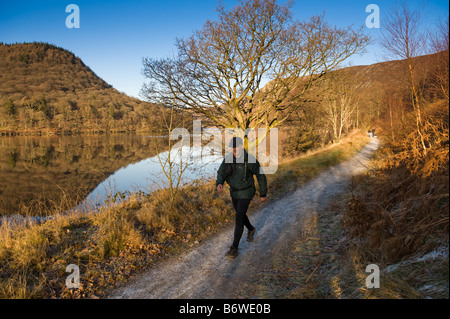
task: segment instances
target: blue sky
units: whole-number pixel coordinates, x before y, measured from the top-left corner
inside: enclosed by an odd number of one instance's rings
[[[8,43],[37,41],[51,43],[69,50],[79,57],[99,76],[118,90],[134,97],[139,97],[139,91],[144,81],[141,71],[143,57],[165,57],[176,53],[174,44],[175,39],[189,36],[194,30],[202,27],[206,20],[214,20],[217,16],[216,10],[217,0],[171,0],[159,1],[149,0],[107,1],[67,0],[69,1],[55,0],[28,1],[22,0],[10,1],[0,0],[0,42]],[[373,3],[380,8],[380,29],[364,29],[370,36],[377,37],[383,25],[383,15],[394,3],[387,0],[314,0],[296,0],[293,10],[294,18],[302,20],[323,13],[330,24],[342,27],[352,25],[356,27],[363,26],[368,15],[365,11],[366,6]],[[426,1],[426,16],[423,25],[430,26],[439,19],[444,19],[448,14],[449,2],[442,0]],[[372,45],[364,55],[354,57],[351,61],[352,65],[371,64],[385,60],[379,45]],[[68,4],[77,4],[80,10],[80,29],[67,28],[65,22],[68,15],[64,10]],[[238,0],[224,0],[226,7],[232,7]],[[422,0],[410,0],[411,7],[416,5]]]

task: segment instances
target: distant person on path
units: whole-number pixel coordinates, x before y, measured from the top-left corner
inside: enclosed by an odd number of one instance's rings
[[[372,137],[375,137],[375,129],[372,129]]]
[[[260,190],[260,202],[265,202],[267,193],[267,181],[265,175],[260,172],[260,164],[253,156],[249,162],[249,155],[244,148],[242,139],[238,137],[233,137],[229,145],[233,149],[232,153],[228,154],[223,161],[218,170],[216,184],[217,190],[220,194],[223,190],[223,185],[226,181],[230,187],[230,192],[233,204],[236,214],[235,221],[234,240],[232,245],[226,255],[228,257],[234,259],[238,254],[238,246],[244,230],[244,225],[248,230],[248,241],[252,241],[256,230],[249,220],[246,214],[250,203],[256,192],[254,180],[254,175],[256,176]]]

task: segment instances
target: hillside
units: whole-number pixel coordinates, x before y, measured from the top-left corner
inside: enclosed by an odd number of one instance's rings
[[[131,131],[138,130],[153,131],[159,122],[160,111],[150,104],[128,96],[118,91],[100,78],[79,58],[67,50],[45,43],[35,43],[7,44],[0,43],[0,133],[13,132],[24,134],[63,133],[121,131]]]
[[[368,65],[347,67],[328,73],[313,84],[303,98],[285,102],[303,105],[282,125],[290,130],[284,147],[280,149],[281,155],[297,155],[315,147],[338,141],[350,131],[355,128],[367,131],[373,128],[379,129],[382,123],[394,124],[397,119],[404,120],[404,115],[412,109],[412,105],[409,99],[410,93],[407,66],[405,60],[394,60]],[[416,86],[420,88],[421,95],[424,101],[425,112],[429,105],[438,100],[448,101],[448,50],[439,53],[424,55],[413,59]]]

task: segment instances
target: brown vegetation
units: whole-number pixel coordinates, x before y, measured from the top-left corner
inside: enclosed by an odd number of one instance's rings
[[[345,215],[345,224],[354,245],[356,257],[365,261],[377,260],[384,265],[392,264],[417,258],[441,248],[448,252],[449,216],[449,110],[448,87],[449,80],[448,55],[448,26],[447,31],[440,34],[438,47],[441,51],[432,55],[413,58],[406,58],[392,74],[401,80],[397,86],[384,85],[380,89],[382,100],[385,107],[378,122],[379,134],[382,138],[383,146],[377,155],[374,170],[356,181],[355,188]],[[407,275],[409,281],[414,287],[414,281],[420,282],[426,279],[433,286],[433,278],[445,276],[445,267],[447,268],[447,299],[448,297],[448,262],[444,268],[431,264],[416,268],[413,273],[415,277]],[[434,273],[430,272],[431,267],[438,270]]]
[[[36,223],[29,225],[6,222],[0,226],[0,298],[82,298],[99,296],[109,288],[126,280],[134,273],[143,271],[152,265],[155,261],[196,244],[206,236],[231,219],[231,203],[227,196],[216,193],[214,182],[202,185],[180,189],[174,205],[169,204],[167,190],[157,191],[144,198],[135,196],[119,207],[106,208],[97,213],[65,215],[61,214],[42,224]],[[81,276],[80,281],[81,285],[80,289],[68,289],[65,285],[65,279],[69,274],[64,271],[69,264],[79,265]]]

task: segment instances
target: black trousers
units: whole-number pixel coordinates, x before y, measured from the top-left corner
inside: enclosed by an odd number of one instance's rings
[[[251,224],[246,214],[250,203],[252,199],[236,199],[232,198],[233,205],[236,212],[234,237],[233,246],[237,249],[243,233],[244,225],[248,230],[252,230],[255,228]]]

